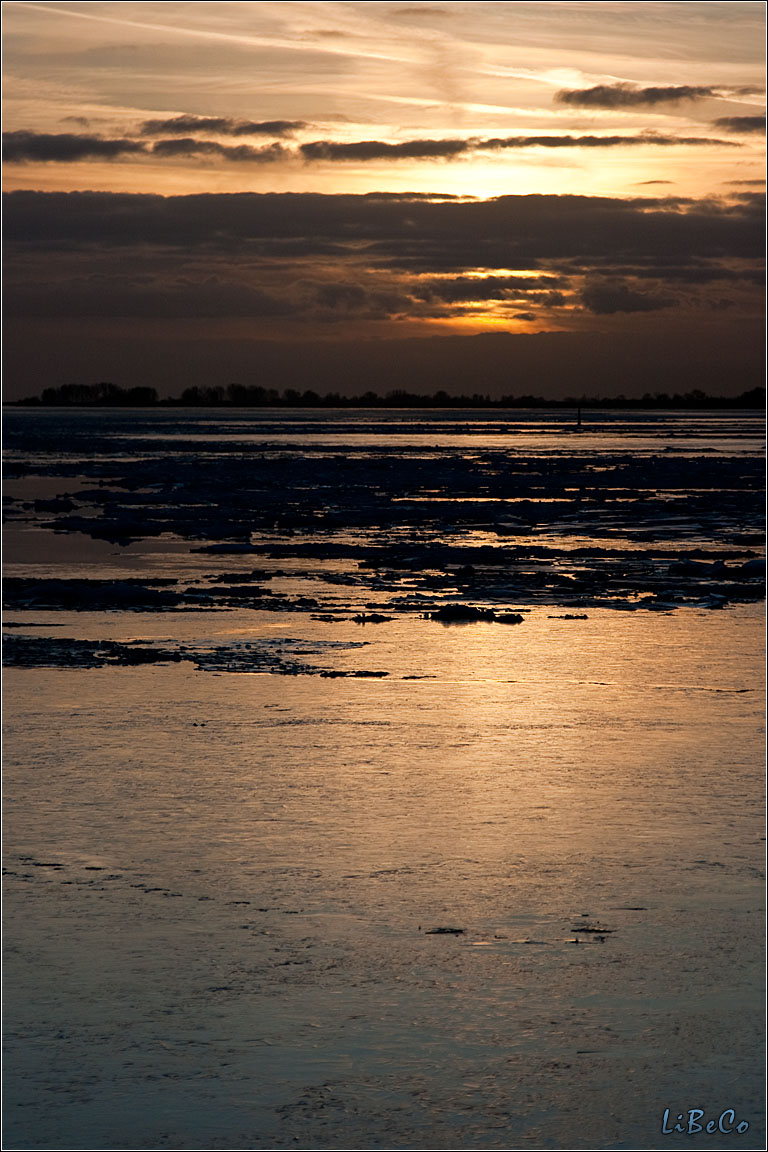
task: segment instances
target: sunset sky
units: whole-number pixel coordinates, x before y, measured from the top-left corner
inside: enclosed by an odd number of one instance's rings
[[[4,3],[5,395],[11,399],[68,381],[149,384],[168,394],[192,384],[242,383],[359,393],[370,387],[563,395],[576,388],[600,395],[695,389],[733,395],[762,382],[765,111],[763,3],[360,2],[8,3]]]

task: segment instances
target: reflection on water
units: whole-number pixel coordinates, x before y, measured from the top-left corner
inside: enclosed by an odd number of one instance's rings
[[[187,442],[197,450],[203,444],[268,445],[274,448],[304,446],[311,449],[345,446],[357,448],[504,448],[543,453],[613,451],[631,447],[631,451],[759,451],[766,440],[763,415],[750,411],[687,412],[606,410],[583,412],[581,427],[576,424],[575,413],[532,409],[488,415],[484,410],[452,410],[449,414],[426,410],[371,410],[265,409],[209,411],[209,409],[152,409],[148,410],[9,410],[4,418],[10,433],[32,426],[44,429],[48,437],[58,431],[72,454],[81,440],[86,444],[108,424],[114,451],[120,451],[120,442]],[[670,446],[670,438],[682,441]]]
[[[89,1107],[42,1108],[19,1129],[53,1134],[53,1121],[119,1142],[112,1117],[124,1094],[132,1098],[136,1147],[153,1123],[143,1098],[147,1080],[173,1070],[167,1046],[185,1045],[186,1076],[218,1068],[208,1099],[221,1131],[246,1131],[272,1148],[292,1142],[274,1112],[328,1081],[347,1103],[331,1129],[332,1145],[374,1146],[373,1116],[386,1116],[403,1145],[431,1147],[452,1109],[461,1111],[465,1079],[483,1081],[483,1107],[455,1146],[510,1147],[534,1129],[534,1147],[562,1140],[579,1147],[579,1124],[595,1135],[581,1146],[615,1146],[600,1116],[623,1080],[633,1084],[633,1103],[623,1108],[622,1138],[633,1146],[652,1146],[657,1108],[670,1094],[721,1101],[724,1069],[731,1083],[728,1100],[754,1116],[760,1100],[752,998],[760,978],[759,943],[760,778],[758,621],[752,609],[734,609],[729,616],[619,617],[607,612],[575,624],[535,615],[511,639],[489,626],[446,629],[403,623],[335,659],[339,666],[371,661],[391,669],[388,680],[372,683],[259,676],[210,677],[177,669],[15,672],[8,686],[8,860],[23,894],[15,937],[57,973],[57,995],[41,1004],[31,969],[10,972],[24,992],[11,1011],[15,1043],[27,1051],[31,1035],[53,1016],[58,1030],[20,1081],[48,1087],[63,1056],[97,1085]],[[191,1118],[173,1120],[178,1139],[195,1148],[198,1105],[186,1080],[164,1086]],[[181,618],[172,631],[189,642],[224,623]],[[98,1070],[82,1001],[86,993],[99,1019]],[[66,957],[83,948],[98,948],[99,965],[90,975]],[[416,1081],[433,1103],[425,1131],[410,1091]],[[95,634],[95,621],[64,618],[66,634]],[[167,622],[133,621],[139,635],[167,636]],[[605,927],[606,935],[573,945],[584,924]],[[242,635],[276,634],[265,619],[243,626]],[[464,929],[448,941],[423,934],[441,925]],[[525,1060],[524,1094],[508,1073]],[[488,1107],[505,1117],[500,1129],[487,1127]],[[307,644],[328,629],[301,627]],[[554,1060],[563,1067],[554,1086],[547,1068]],[[363,1094],[370,1111],[348,1110]],[[350,626],[333,637],[360,639]],[[317,1130],[308,1118],[302,1144]]]
[[[417,466],[399,450],[347,457],[311,479],[315,456],[292,452],[279,472],[257,455],[233,466],[226,440],[214,446],[212,467],[158,439],[155,450],[122,458],[109,423],[88,412],[71,458],[62,456],[47,412],[18,439],[14,461],[51,484],[28,498],[45,502],[71,493],[115,534],[138,517],[165,533],[108,542],[66,524],[79,510],[11,504],[18,548],[8,583],[14,636],[60,642],[40,664],[5,669],[8,1044],[5,1138],[16,1147],[644,1148],[688,1146],[683,1138],[659,1136],[663,1110],[735,1108],[752,1125],[738,1147],[764,1147],[758,999],[762,979],[762,610],[756,573],[759,545],[733,541],[749,524],[753,453],[727,454],[709,492],[694,461],[667,489],[689,514],[673,523],[642,499],[633,518],[622,511],[606,546],[607,521],[531,521],[525,546],[499,532],[519,503],[497,458],[448,450]],[[66,663],[66,640],[108,641],[170,652],[178,661],[88,668]],[[520,608],[524,623],[442,625],[428,610],[456,602]],[[452,497],[426,521],[407,520],[403,483],[411,492]],[[632,448],[622,460],[591,459],[594,468],[641,468],[632,483],[652,487]],[[165,611],[142,599],[161,576],[172,599]],[[319,494],[339,510],[337,523],[312,522]],[[223,653],[212,671],[185,658],[204,651]],[[160,413],[159,425],[195,424],[191,414]],[[233,507],[248,529],[246,540],[230,531]],[[78,470],[68,490],[55,487],[68,466]],[[192,520],[181,509],[190,492],[199,500]],[[357,623],[361,610],[386,616],[381,623]],[[506,506],[501,519],[489,518],[489,501]],[[566,485],[560,471],[534,483]],[[452,519],[477,503],[477,518]]]

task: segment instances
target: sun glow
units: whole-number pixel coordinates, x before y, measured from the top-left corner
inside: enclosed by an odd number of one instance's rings
[[[743,372],[723,369],[730,355],[751,366],[764,307],[758,186],[764,172],[764,7],[754,2],[720,4],[567,3],[326,3],[322,0],[190,4],[48,0],[5,4],[4,154],[7,300],[6,379],[20,396],[77,378],[124,379],[129,361],[164,392],[194,370],[225,381],[278,372],[301,345],[378,348],[416,343],[415,338],[475,334],[473,357],[498,347],[497,333],[538,334],[541,340],[514,342],[520,355],[563,357],[551,387],[564,388],[575,364],[560,334],[595,342],[596,363],[641,363],[648,354],[674,391],[679,377],[728,379],[735,395],[746,387]],[[420,363],[452,353],[435,338],[417,350]],[[699,362],[692,368],[690,332]]]
[[[525,319],[506,313],[479,310],[475,313],[429,321],[429,325],[434,328],[435,333],[450,333],[466,335],[478,335],[496,332],[507,332],[515,334],[531,334],[542,331],[549,331],[555,327],[543,318]]]

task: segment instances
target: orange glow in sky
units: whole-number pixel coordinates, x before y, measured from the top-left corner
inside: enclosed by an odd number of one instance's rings
[[[121,336],[133,325],[132,342],[158,338],[161,360],[191,325],[221,348],[234,330],[247,340],[365,340],[434,333],[648,332],[652,326],[668,340],[696,324],[739,348],[754,340],[762,319],[762,201],[765,148],[764,5],[760,3],[530,2],[302,2],[8,2],[4,4],[4,179],[7,198],[6,299],[10,301],[9,362],[22,376],[47,382],[51,364],[67,376],[92,370],[82,342],[105,349],[105,373],[125,363]],[[52,360],[37,359],[43,331]],[[242,371],[242,356],[221,371]]]
[[[640,183],[665,180],[680,195],[716,194],[727,180],[762,177],[762,137],[724,127],[722,121],[763,114],[763,5],[759,3],[396,3],[261,2],[37,3],[5,3],[5,132],[90,136],[154,144],[169,136],[227,147],[245,146],[257,155],[198,151],[118,152],[108,162],[95,155],[5,165],[6,186],[178,193],[197,191],[438,191],[485,197],[513,193],[633,194]],[[348,146],[365,140],[400,145],[419,140],[471,142],[470,149],[446,158],[412,156],[306,160],[300,146],[320,142]],[[577,140],[614,136],[630,139],[647,134],[687,143],[600,145],[524,144],[490,150],[479,145],[494,140],[571,137]],[[181,133],[158,126],[181,116],[199,123]],[[246,124],[291,123],[295,129],[247,132]],[[608,99],[566,97],[562,93],[607,89]],[[201,125],[203,119],[240,122],[235,136],[231,125]],[[265,161],[262,149],[277,142],[275,159]],[[148,120],[159,124],[152,136],[143,135]],[[621,90],[641,95],[621,102]]]

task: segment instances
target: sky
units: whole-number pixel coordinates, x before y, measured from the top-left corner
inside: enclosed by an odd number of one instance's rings
[[[369,2],[137,2],[43,3],[8,0],[3,4],[4,150],[4,393],[8,400],[68,382],[154,386],[162,394],[234,382],[354,394],[403,388],[426,392],[607,396],[693,390],[732,396],[763,383],[764,304],[765,6],[762,2]]]

